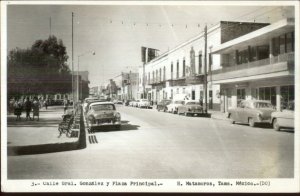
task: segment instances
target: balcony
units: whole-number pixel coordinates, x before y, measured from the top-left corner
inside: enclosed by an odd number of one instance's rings
[[[281,54],[280,55],[270,58],[260,60],[232,66],[226,67],[226,66],[221,69],[212,71],[212,80],[215,81],[231,79],[236,78],[246,77],[264,74],[279,72],[283,71],[294,72],[294,52],[289,53]]]

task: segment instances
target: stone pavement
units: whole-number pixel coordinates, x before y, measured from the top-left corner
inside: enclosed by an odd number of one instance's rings
[[[78,146],[79,140],[79,133],[74,137],[68,137],[64,134],[59,138],[58,124],[62,121],[63,110],[63,106],[50,106],[46,111],[44,107],[40,111],[40,118],[38,122],[36,119],[33,121],[28,120],[27,122],[25,119],[25,112],[23,112],[21,117],[21,121],[16,121],[16,117],[12,114],[8,114],[7,119],[7,139],[8,155],[28,154],[45,153],[59,151],[70,150]]]

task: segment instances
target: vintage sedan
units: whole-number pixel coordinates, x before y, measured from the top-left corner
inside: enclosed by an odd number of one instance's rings
[[[283,128],[289,128],[294,129],[294,102],[290,102],[287,108],[281,111],[275,112],[274,111],[271,115],[271,122],[273,126],[274,130],[279,131]]]
[[[161,100],[157,105],[157,109],[156,107],[157,111],[162,111],[166,112],[167,110],[167,105],[169,105],[170,104],[172,100],[166,99]]]
[[[185,116],[194,115],[199,115],[203,113],[203,107],[201,106],[199,101],[189,100],[190,101],[186,101],[184,105],[182,105],[178,106],[178,110],[177,112],[180,116],[180,114],[184,114]]]
[[[141,108],[150,108],[151,106],[150,101],[149,101],[146,99],[140,99],[138,103],[138,107]]]
[[[86,116],[87,116],[87,124],[90,129],[93,130],[100,127],[105,126],[113,126],[117,129],[120,129],[121,125],[121,117],[120,113],[116,111],[115,105],[111,102],[98,102],[90,104],[88,112]]]
[[[168,105],[167,106],[167,111],[175,114],[176,113],[177,113],[178,106],[180,106],[184,104],[186,102],[183,100],[174,100]]]
[[[242,100],[238,107],[233,109],[229,109],[228,114],[228,118],[232,121],[230,122],[234,124],[236,122],[242,123],[249,124],[249,126],[253,127],[257,124],[262,123],[270,123],[271,117],[271,113],[275,111],[275,110],[270,101],[258,100]]]

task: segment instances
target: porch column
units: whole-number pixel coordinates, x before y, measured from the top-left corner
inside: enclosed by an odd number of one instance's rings
[[[279,111],[280,111],[281,107],[281,97],[280,86],[276,86],[276,110]]]
[[[232,99],[231,97],[232,102],[232,106],[233,108],[237,108],[237,90],[234,86],[234,88],[232,92]]]
[[[273,42],[271,38],[269,41],[269,54],[270,64],[272,64],[273,56],[274,58],[273,51]]]
[[[228,89],[224,90],[224,95],[225,93],[224,98],[225,98],[224,101],[224,112],[228,112]]]

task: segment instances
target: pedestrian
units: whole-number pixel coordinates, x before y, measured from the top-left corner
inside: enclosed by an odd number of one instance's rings
[[[63,103],[64,105],[64,113],[66,113],[67,108],[68,110],[68,106],[69,102],[68,99],[65,98]]]
[[[40,105],[39,101],[35,96],[33,103],[33,119],[34,121],[34,117],[37,116],[37,121],[39,121],[39,113]]]
[[[25,103],[24,103],[26,114],[26,122],[29,118],[29,120],[32,120],[30,116],[30,113],[32,108],[32,104],[30,100],[29,101],[29,97],[27,97]]]
[[[17,116],[16,121],[19,120],[21,121],[22,108],[22,104],[20,100],[16,100],[14,104],[14,115],[16,115]]]
[[[45,108],[47,111],[47,105],[48,107],[47,101],[45,98],[44,103]]]

